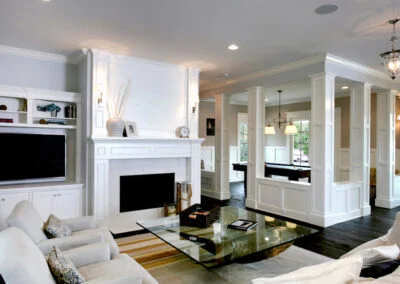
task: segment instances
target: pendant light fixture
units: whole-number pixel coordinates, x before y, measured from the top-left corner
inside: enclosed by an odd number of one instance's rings
[[[297,129],[295,125],[294,126],[291,120],[289,120],[289,121],[282,117],[280,109],[281,100],[281,96],[282,90],[278,90],[278,118],[273,119],[273,123],[279,124],[278,125],[279,129],[282,125],[287,124],[285,128],[285,134],[288,135],[292,135],[297,134]],[[275,134],[275,130],[273,126],[272,127],[270,123],[265,127],[264,132],[266,135]]]
[[[395,79],[399,76],[400,72],[400,50],[396,48],[395,43],[398,39],[398,38],[395,31],[395,26],[396,24],[400,19],[395,18],[397,19],[389,20],[388,23],[392,25],[393,25],[393,29],[391,37],[389,40],[389,51],[380,54],[380,58],[381,57],[386,70],[390,78]]]

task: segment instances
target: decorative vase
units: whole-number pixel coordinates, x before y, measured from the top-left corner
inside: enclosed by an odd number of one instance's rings
[[[125,125],[124,121],[120,118],[111,118],[107,120],[107,126],[108,136],[113,137],[123,137],[123,132]]]

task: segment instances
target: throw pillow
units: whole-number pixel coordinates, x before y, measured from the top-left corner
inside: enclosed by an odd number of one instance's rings
[[[372,248],[368,248],[361,251],[356,254],[359,254],[363,259],[363,268],[369,267],[376,264],[387,261],[396,259],[399,257],[400,251],[399,247],[395,244],[393,245],[385,246],[381,246]]]
[[[354,255],[343,259],[335,260],[315,265],[308,266],[280,276],[271,278],[259,278],[251,280],[253,284],[279,284],[287,283],[306,284],[318,284],[322,283],[326,284],[355,283],[358,281],[362,265],[362,257],[358,255]]]
[[[63,221],[52,214],[51,214],[48,219],[44,225],[44,232],[49,239],[53,238],[57,238],[69,236],[72,234],[71,230]]]
[[[53,247],[51,251],[48,256],[47,262],[49,266],[49,268],[57,283],[66,283],[75,284],[84,283],[86,280],[79,272],[78,270],[68,257],[62,254],[62,253],[57,247]]]
[[[367,277],[376,278],[374,279],[379,278],[384,276],[390,274],[398,268],[400,264],[400,260],[391,260],[384,262],[375,264],[369,267],[365,268],[362,269],[360,275],[362,277],[364,277],[369,278]]]

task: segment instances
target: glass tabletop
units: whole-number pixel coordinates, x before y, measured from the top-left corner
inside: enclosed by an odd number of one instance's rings
[[[301,225],[251,211],[244,209],[230,206],[220,207],[220,218],[216,222],[221,223],[221,233],[214,234],[213,225],[203,228],[184,226],[180,225],[179,216],[166,217],[153,220],[139,221],[136,223],[156,236],[204,266],[209,268],[262,253],[277,247],[294,241],[299,238],[318,232],[318,230]],[[239,219],[248,220],[258,222],[255,226],[245,231],[231,228],[228,226]]]

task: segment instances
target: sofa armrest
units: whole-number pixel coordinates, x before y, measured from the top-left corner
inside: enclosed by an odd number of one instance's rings
[[[77,268],[91,264],[99,262],[108,261],[110,260],[110,248],[108,242],[99,242],[101,243],[96,243],[64,251],[63,250],[63,254],[69,258],[74,264]]]
[[[118,277],[112,276],[108,276],[102,277],[85,282],[85,283],[90,284],[142,284],[142,277],[135,275],[122,275]]]
[[[84,230],[93,229],[97,227],[97,221],[94,216],[84,216],[86,217],[71,218],[67,219],[63,219],[63,222],[70,228],[72,232],[80,231]]]
[[[62,251],[95,243],[103,242],[104,238],[102,234],[97,232],[88,233],[79,235],[75,235],[67,237],[50,239],[40,241],[38,244],[39,249],[41,250],[44,255],[48,255],[48,254],[54,246],[58,247]]]

